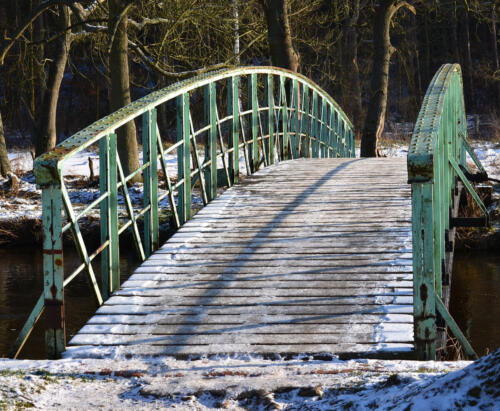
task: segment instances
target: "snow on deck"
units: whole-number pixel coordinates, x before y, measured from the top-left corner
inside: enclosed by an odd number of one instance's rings
[[[68,354],[74,357],[100,357],[131,354],[148,355],[174,355],[240,353],[275,353],[330,352],[347,355],[408,356],[413,351],[411,220],[410,187],[407,183],[405,159],[305,159],[284,162],[260,171],[226,192],[207,206],[188,222],[162,247],[136,270],[69,343]]]

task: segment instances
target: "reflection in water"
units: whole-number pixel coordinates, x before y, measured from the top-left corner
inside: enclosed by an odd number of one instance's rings
[[[487,350],[492,351],[500,347],[500,255],[479,253],[467,254],[456,252],[455,257],[450,311],[461,328],[471,340],[478,354],[484,355]],[[42,290],[42,259],[40,247],[24,247],[16,249],[0,249],[0,357],[6,356],[10,348]],[[82,272],[65,291],[67,336],[70,339],[85,323],[95,311],[97,306],[85,276]],[[44,326],[42,317],[21,354],[21,358],[44,358]],[[137,265],[132,252],[120,260],[121,275],[123,282]],[[66,274],[80,262],[75,251],[65,250],[64,258]],[[100,275],[100,266],[97,262],[94,266],[98,279]]]
[[[485,253],[476,252],[472,253],[456,252],[455,254],[450,306],[451,313],[462,330],[470,340],[473,347],[480,356],[500,348],[500,255],[493,252]]]
[[[5,357],[41,293],[43,285],[43,271],[41,247],[21,247],[14,249],[0,249],[0,357]],[[97,303],[87,280],[86,274],[82,271],[65,290],[66,318],[66,334],[68,340],[80,329],[95,311],[97,307]],[[45,358],[44,325],[42,315],[19,358]],[[125,281],[137,264],[133,257],[134,252],[130,252],[120,260],[121,281]],[[80,262],[78,255],[74,250],[64,250],[65,273],[70,273]],[[100,263],[95,261],[94,267],[98,281],[100,277]]]

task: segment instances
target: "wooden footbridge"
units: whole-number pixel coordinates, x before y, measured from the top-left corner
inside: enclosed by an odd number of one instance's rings
[[[352,125],[332,98],[306,77],[277,68],[260,67],[225,70],[200,76],[155,92],[84,129],[35,162],[37,183],[43,190],[44,258],[44,290],[16,342],[13,354],[18,355],[35,322],[45,310],[47,317],[46,343],[48,357],[58,357],[65,349],[71,356],[228,354],[235,353],[285,354],[330,353],[347,356],[434,358],[441,342],[439,330],[447,325],[470,356],[476,355],[447,311],[455,225],[485,222],[488,214],[467,179],[466,153],[484,171],[468,144],[460,68],[456,65],[444,65],[436,74],[426,94],[409,149],[408,159],[386,158],[356,159]],[[83,210],[73,207],[61,166],[70,156],[97,143],[100,151],[100,195]],[[86,272],[100,309],[66,346],[64,316],[64,287],[81,272]],[[116,129],[142,115],[143,163],[139,169],[125,176],[117,150]],[[142,263],[121,287],[119,279],[119,235],[125,233],[133,240]],[[165,148],[156,119],[156,107],[162,103],[175,110],[177,118],[177,143]],[[93,252],[88,251],[78,224],[94,207],[100,209],[101,243]],[[464,186],[486,213],[480,221],[457,217],[458,195]],[[82,263],[73,273],[63,273],[63,234],[71,229]],[[172,220],[180,228],[161,248],[158,242],[162,211],[158,203],[168,197]],[[143,204],[134,204],[129,194],[130,180],[140,174],[143,181]],[[198,192],[206,206],[191,219],[192,193]],[[176,150],[178,161],[177,179],[167,165],[166,155]],[[92,263],[99,255],[102,274],[99,282]],[[204,153],[199,153],[199,143],[203,143]],[[222,185],[231,187],[220,194]]]

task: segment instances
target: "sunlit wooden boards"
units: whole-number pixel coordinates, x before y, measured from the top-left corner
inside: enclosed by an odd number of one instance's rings
[[[288,161],[262,170],[230,189],[203,209],[143,264],[97,312],[70,342],[67,355],[77,356],[138,355],[170,355],[252,353],[268,354],[331,353],[342,355],[411,356],[413,348],[411,210],[410,188],[407,182],[406,159],[308,159]]]

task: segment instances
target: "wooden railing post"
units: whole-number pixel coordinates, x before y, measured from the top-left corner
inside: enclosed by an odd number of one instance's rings
[[[102,201],[100,206],[101,212],[100,228],[101,238],[101,244],[109,240],[109,245],[103,250],[101,260],[101,291],[103,299],[107,299],[111,293],[119,288],[119,251],[118,226],[117,179],[117,138],[114,132],[102,138],[99,142],[100,152],[100,171],[99,175],[100,183],[100,195],[108,194],[108,197]]]
[[[159,246],[158,202],[158,171],[157,166],[158,162],[157,143],[157,138],[156,109],[146,111],[143,115],[142,120],[143,164],[149,163],[149,167],[144,168],[144,193],[143,200],[145,208],[150,206],[150,209],[145,213],[144,222],[144,250],[146,257],[152,254]]]
[[[60,358],[61,354],[65,348],[65,339],[64,296],[63,283],[64,279],[63,260],[62,223],[61,217],[62,199],[61,190],[59,186],[52,185],[42,189],[43,225],[43,267],[44,289],[44,303],[46,310],[47,325],[45,334],[46,350],[46,354],[48,358],[53,359]]]

